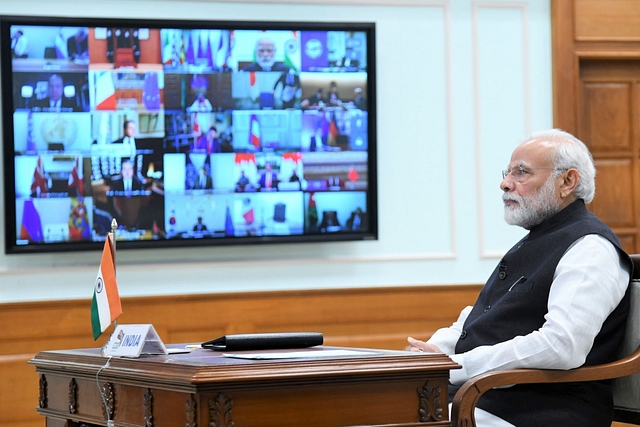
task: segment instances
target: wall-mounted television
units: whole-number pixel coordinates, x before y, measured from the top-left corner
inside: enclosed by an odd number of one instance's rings
[[[375,25],[371,23],[187,21],[0,16],[5,236],[5,253],[28,253],[100,249],[116,219],[118,249],[217,245],[362,240],[377,239]]]

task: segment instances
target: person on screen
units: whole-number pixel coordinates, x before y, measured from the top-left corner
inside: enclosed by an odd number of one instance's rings
[[[322,126],[318,126],[315,131],[314,135],[311,138],[310,142],[309,151],[315,152],[316,151],[323,151],[325,146],[327,145],[327,136],[323,135],[323,131]]]
[[[18,30],[13,33],[11,40],[12,58],[28,58],[28,39],[21,30]]]
[[[318,88],[316,92],[301,102],[301,108],[304,110],[310,109],[311,110],[322,110],[325,105],[325,101],[322,88]]]
[[[212,178],[207,173],[207,168],[203,167],[200,170],[199,174],[194,183],[194,189],[212,189],[213,187],[212,182]]]
[[[345,55],[336,65],[342,67],[349,69],[357,69],[359,66],[358,53],[351,48],[347,48]]]
[[[136,132],[136,123],[131,120],[125,120],[123,127],[123,135],[120,139],[113,141],[113,144],[123,144],[123,156],[128,157],[134,158],[136,154],[137,150],[135,138]]]
[[[257,40],[255,48],[255,61],[241,69],[241,71],[255,72],[256,71],[269,71],[288,72],[289,68],[283,63],[275,60],[276,48],[274,41],[269,36],[263,36]]]
[[[300,89],[300,79],[293,69],[289,69],[287,72],[283,72],[275,84],[273,90],[274,95],[281,85],[280,94],[280,98],[282,102],[282,109],[293,108]]]
[[[261,175],[259,181],[259,186],[262,191],[268,191],[275,190],[277,187],[278,179],[277,174],[273,171],[270,163],[265,164],[265,171]]]
[[[292,171],[292,174],[289,179],[289,182],[300,182],[300,179],[295,169]]]
[[[194,225],[193,230],[195,232],[200,232],[207,231],[207,228],[205,224],[203,224],[203,220],[202,217],[198,217],[197,219],[197,223]]]
[[[122,162],[121,169],[121,178],[113,181],[111,189],[114,191],[114,195],[121,196],[130,197],[144,188],[144,183],[134,174],[134,163],[130,160],[126,160]]]
[[[47,97],[34,101],[34,110],[46,112],[66,112],[77,111],[77,103],[75,102],[75,98],[64,96],[65,87],[63,77],[58,74],[52,74],[49,78],[47,84]]]
[[[217,129],[215,126],[211,126],[204,135],[200,136],[197,141],[193,151],[196,152],[206,152],[206,154],[219,153],[221,152],[221,141],[217,134]]]
[[[239,173],[241,173],[240,177],[237,182],[236,185],[236,192],[244,192],[253,190],[253,186],[251,184],[249,180],[245,175],[245,171],[243,170]]]
[[[514,150],[500,185],[506,223],[524,228],[529,233],[503,256],[481,291],[474,306],[465,308],[452,326],[437,330],[427,342],[408,337],[410,351],[445,353],[463,368],[450,371],[451,396],[470,378],[490,371],[529,368],[565,370],[610,362],[615,359],[624,335],[630,300],[628,287],[633,266],[629,257],[621,247],[618,237],[585,206],[595,195],[595,165],[586,145],[569,133],[554,129],[530,135]],[[613,406],[611,383],[588,381],[562,384],[522,384],[490,390],[479,400],[475,414],[478,426],[517,426],[610,427],[612,422]]]
[[[354,212],[352,212],[350,217],[346,223],[346,230],[354,231],[367,230],[368,228],[368,221],[366,215],[359,206]]]
[[[209,100],[205,97],[204,93],[198,93],[198,94],[193,104],[187,109],[191,112],[211,112],[213,109],[212,105]]]
[[[68,56],[70,60],[86,60],[88,57],[88,38],[86,33],[84,29],[78,29],[78,31],[72,36],[67,39],[67,48]]]
[[[327,101],[326,101],[329,106],[340,106],[342,103],[338,91],[337,92],[338,87],[336,82],[332,81],[330,84],[329,93],[327,97]]]
[[[352,101],[353,106],[358,109],[362,110],[366,110],[366,102],[363,93],[362,89],[360,87],[356,87],[354,90],[354,97]]]

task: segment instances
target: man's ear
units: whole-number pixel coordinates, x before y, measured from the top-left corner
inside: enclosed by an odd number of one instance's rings
[[[571,168],[565,172],[561,175],[562,181],[560,188],[560,194],[563,199],[573,194],[580,180],[580,176],[579,172],[575,169]]]

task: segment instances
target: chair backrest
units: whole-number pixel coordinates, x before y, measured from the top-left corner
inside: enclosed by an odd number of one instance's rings
[[[628,423],[640,424],[640,372],[632,375],[613,380],[613,386],[615,410],[615,420]],[[631,255],[634,265],[634,271],[632,280],[630,286],[630,309],[622,351],[622,357],[629,355],[640,346],[640,255]]]

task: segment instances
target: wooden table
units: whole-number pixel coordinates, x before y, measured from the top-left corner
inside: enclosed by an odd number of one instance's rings
[[[323,357],[270,360],[250,360],[226,357],[220,352],[196,348],[191,353],[141,357],[136,359],[111,358],[106,366],[107,358],[100,356],[100,349],[87,349],[39,352],[31,361],[40,377],[38,412],[46,418],[46,427],[107,426],[107,413],[117,426],[255,427],[374,426],[452,426],[448,420],[447,391],[449,370],[460,368],[445,355],[380,350],[355,349],[322,346],[297,351],[312,352]],[[337,350],[348,350],[358,354],[325,356]],[[170,349],[185,345],[169,345]]]

